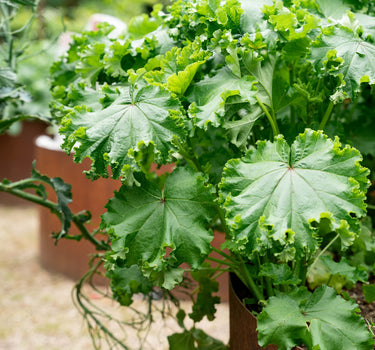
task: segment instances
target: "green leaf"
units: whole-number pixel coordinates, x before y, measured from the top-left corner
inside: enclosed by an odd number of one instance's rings
[[[281,135],[272,143],[268,141],[259,141],[256,149],[252,149],[241,159],[229,161],[225,168],[220,190],[226,213],[227,222],[233,234],[233,239],[239,250],[245,249],[247,255],[251,255],[254,251],[263,251],[274,246],[276,241],[283,245],[294,244],[298,256],[314,253],[317,248],[316,230],[311,223],[319,221],[323,217],[332,221],[332,230],[339,232],[342,238],[342,245],[350,245],[359,229],[358,218],[365,215],[365,192],[368,186],[368,170],[360,165],[361,156],[358,151],[347,146],[343,150],[338,140],[333,141],[329,139],[320,131],[306,130],[304,134],[300,134],[290,147]]]
[[[171,266],[167,265],[162,271],[156,271],[152,268],[143,268],[144,275],[148,277],[151,282],[156,286],[170,290],[183,281],[184,270],[179,268],[175,268]]]
[[[366,302],[369,303],[373,303],[375,300],[375,284],[372,284],[368,285],[364,284],[362,285],[362,289]]]
[[[355,267],[350,265],[344,257],[338,262],[333,261],[332,256],[324,256],[320,258],[325,267],[327,267],[331,275],[338,275],[343,277],[350,282],[354,284],[359,281],[363,282],[367,281],[367,274],[366,272]]]
[[[33,166],[31,179],[38,180],[48,184],[53,189],[56,194],[57,198],[57,206],[58,216],[62,224],[62,228],[60,232],[56,236],[56,240],[60,239],[68,234],[72,219],[73,215],[69,207],[68,206],[72,201],[71,185],[65,183],[62,179],[58,177],[50,178],[45,175],[41,175]]]
[[[81,53],[80,61],[78,63],[76,67],[77,72],[79,72],[83,78],[89,82],[93,87],[95,84],[101,71],[104,69],[104,63],[102,59],[104,55],[105,51],[105,43],[95,43],[89,45],[86,50]]]
[[[318,22],[317,18],[308,11],[302,9],[298,9],[295,14],[293,9],[282,8],[281,10],[274,14],[270,15],[268,21],[274,26],[274,30],[279,32],[283,37],[289,41],[305,38],[310,31],[318,27]]]
[[[178,333],[168,336],[169,348],[171,350],[226,350],[228,349],[222,342],[211,337],[201,330],[193,328],[191,331],[187,330],[182,333]]]
[[[211,337],[205,333],[205,332],[200,329],[193,329],[192,333],[197,344],[198,345],[197,350],[228,350],[228,347],[226,346],[220,341]]]
[[[155,144],[155,150],[161,162],[165,162],[172,147],[172,141],[174,137],[184,137],[184,128],[179,116],[179,103],[166,91],[159,87],[153,86],[136,86],[118,88],[113,92],[116,97],[109,106],[92,112],[82,108],[77,108],[62,121],[63,126],[59,131],[65,136],[65,141],[62,147],[69,153],[78,141],[79,145],[75,149],[75,161],[80,162],[86,157],[93,159],[90,174],[93,179],[100,176],[108,177],[107,166],[111,166],[113,171],[113,177],[117,178],[122,175],[127,175],[123,166],[134,163],[128,153],[138,150],[141,144]]]
[[[129,24],[128,31],[134,38],[139,38],[154,31],[160,26],[161,22],[160,20],[155,18],[151,18],[147,15],[146,14],[142,14],[134,17],[130,20]]]
[[[217,74],[212,77],[208,77],[194,85],[187,99],[193,104],[190,107],[190,113],[194,118],[196,123],[199,127],[203,127],[210,123],[215,126],[220,125],[220,120],[223,116],[225,111],[225,103],[228,97],[236,95],[240,95],[243,101],[251,103],[255,103],[254,79],[247,77],[240,78],[232,73],[227,67],[219,70]],[[249,122],[253,124],[255,120]]]
[[[241,26],[244,32],[248,32],[253,33],[257,29],[256,25],[262,20],[263,16],[262,8],[266,5],[272,5],[272,0],[263,0],[251,1],[241,0],[241,6],[245,13],[241,17]]]
[[[257,319],[258,343],[264,347],[268,344],[276,344],[280,350],[291,349],[293,346],[301,344],[308,339],[308,326],[303,316],[298,303],[285,294],[280,294],[279,296],[270,298]]]
[[[274,264],[268,263],[260,266],[259,276],[264,276],[272,279],[272,283],[275,285],[295,285],[302,282],[294,276],[292,271],[289,266],[285,264],[279,265]]]
[[[210,278],[210,273],[203,271],[192,272],[192,276],[195,280],[199,282],[199,288],[196,300],[192,308],[192,313],[189,314],[189,316],[194,322],[198,322],[202,320],[204,316],[207,316],[208,320],[212,321],[215,317],[216,309],[214,305],[220,303],[220,297],[211,295],[214,293],[218,292],[219,288],[218,282]]]
[[[322,13],[325,18],[332,18],[339,19],[349,11],[349,8],[347,4],[345,4],[343,0],[316,0],[316,4],[317,3],[319,7],[319,11]]]
[[[292,295],[282,294],[270,298],[258,319],[259,344],[263,346],[270,344],[277,344],[280,350],[290,349],[295,345],[306,344],[308,348],[318,348],[324,350],[369,350],[373,348],[374,342],[370,333],[367,328],[363,319],[356,312],[358,307],[354,302],[345,300],[336,294],[335,290],[325,285],[315,290],[308,300],[295,300]]]
[[[169,91],[173,92],[179,95],[183,95],[193,80],[200,66],[204,64],[211,55],[211,53],[207,51],[203,51],[201,48],[201,42],[197,39],[196,41],[182,48],[183,49],[175,47],[165,54],[165,57],[161,60],[160,65],[161,70],[156,72],[156,75],[165,85]],[[151,72],[150,75],[152,77],[155,72]]]
[[[125,306],[129,306],[132,302],[132,298],[134,294],[138,293],[147,294],[152,291],[152,286],[151,282],[142,275],[142,273],[137,265],[134,265],[129,267],[121,267],[115,266],[115,268],[107,273],[107,275],[111,280],[110,286],[113,293],[113,298],[118,301],[121,305]]]
[[[12,183],[5,179],[1,180],[3,184],[8,185],[10,184],[11,190],[21,191],[30,190],[34,192],[44,200],[47,200],[48,194],[45,185],[50,186],[54,192],[57,198],[56,208],[50,209],[53,214],[56,214],[62,224],[60,232],[54,235],[56,241],[68,234],[73,219],[73,215],[69,207],[69,205],[72,201],[71,185],[64,182],[61,178],[57,177],[51,178],[38,172],[35,168],[35,160],[32,165],[32,172],[30,178],[25,179]]]
[[[375,47],[372,43],[364,41],[363,39],[356,37],[354,33],[344,28],[335,29],[331,34],[322,35],[320,40],[315,43],[311,50],[311,60],[319,73],[324,72],[328,72],[331,74],[341,76],[343,80],[343,85],[339,87],[339,91],[343,91],[350,98],[354,98],[359,90],[361,82],[367,82],[370,84],[375,84],[375,64],[373,58],[375,54]]]
[[[176,333],[168,337],[169,346],[169,350],[195,350],[196,348],[194,344],[194,340],[193,335],[188,331],[186,331],[182,333]]]
[[[310,325],[310,331],[312,339],[312,346],[319,345],[321,349],[333,350],[337,349],[348,350],[368,350],[373,349],[374,343],[372,336],[368,330],[364,321],[357,313],[358,307],[354,302],[346,301],[336,294],[335,290],[326,286],[322,286],[315,291],[304,309],[304,317]]]
[[[144,179],[140,179],[141,186],[129,188],[124,186],[115,194],[115,198],[111,199],[107,205],[108,212],[103,215],[103,224],[109,229],[112,240],[112,249],[116,252],[124,252],[127,266],[138,264],[157,271],[168,270],[168,265],[177,267],[184,262],[188,262],[193,270],[199,268],[205,258],[211,251],[210,243],[214,235],[207,228],[209,222],[215,213],[209,187],[205,186],[203,178],[189,170],[181,168],[175,170],[167,179],[163,190],[159,189],[156,185]],[[173,248],[168,257],[166,253],[167,247]]]

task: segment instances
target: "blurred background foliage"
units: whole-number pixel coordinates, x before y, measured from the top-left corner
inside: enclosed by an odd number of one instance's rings
[[[88,28],[88,22],[91,16],[99,13],[113,16],[128,24],[132,18],[138,15],[151,12],[154,5],[161,1],[155,0],[19,0],[0,0],[0,120],[20,115],[37,116],[43,119],[49,119],[49,101],[50,97],[48,79],[50,66],[63,51],[67,44],[64,40],[64,33],[79,33]],[[21,123],[13,123],[9,132],[16,135],[21,128]],[[169,0],[164,0],[160,2],[165,6],[169,5]]]

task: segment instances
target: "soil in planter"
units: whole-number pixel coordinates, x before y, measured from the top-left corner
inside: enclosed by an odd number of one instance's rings
[[[371,322],[375,323],[375,303],[367,303],[364,297],[362,290],[362,285],[361,283],[357,283],[353,289],[347,291],[349,295],[352,299],[356,301],[361,311],[361,314],[364,319],[371,324],[370,321]],[[375,283],[375,277],[374,277],[369,281],[372,285],[373,284]],[[372,326],[374,334],[375,334],[375,326]]]

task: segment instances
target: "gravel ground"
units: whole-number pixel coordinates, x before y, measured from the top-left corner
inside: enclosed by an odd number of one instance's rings
[[[25,208],[0,206],[0,238],[2,250],[0,257],[0,350],[83,350],[94,349],[83,319],[74,306],[71,297],[71,292],[74,282],[61,276],[48,273],[39,266],[38,259],[38,218],[36,208],[32,207]],[[142,348],[159,350],[167,349],[166,336],[173,329],[177,330],[174,320],[168,318],[164,320],[159,320],[147,336],[147,344]],[[229,337],[228,324],[228,307],[225,303],[218,306],[218,318],[213,322],[202,322],[199,326],[213,336],[227,342]],[[97,294],[88,292],[94,302],[123,318],[128,317],[126,310],[107,300],[102,300]],[[132,348],[138,339],[136,334],[131,334],[132,329],[128,335],[128,343]],[[184,301],[187,313],[191,305]],[[134,306],[142,306],[140,301],[135,301]],[[109,348],[103,345],[103,349]]]

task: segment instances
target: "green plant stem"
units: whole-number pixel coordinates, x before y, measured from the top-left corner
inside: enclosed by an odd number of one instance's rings
[[[375,205],[367,204],[367,208],[370,209],[375,210]]]
[[[235,269],[238,267],[230,262],[228,262],[224,260],[218,259],[217,259],[209,256],[205,259],[208,260],[219,263],[220,264],[226,265],[234,269]]]
[[[320,131],[321,130],[325,130],[324,129],[332,113],[334,106],[333,100],[332,102],[331,100],[328,106],[321,122],[319,126]]]
[[[292,103],[290,106],[291,123],[291,127],[294,128],[296,124],[296,118],[295,109]],[[293,86],[295,82],[294,66],[293,64],[290,68],[289,73],[289,85],[292,86]]]
[[[272,280],[268,277],[265,278],[266,286],[267,296],[269,297],[274,296],[274,293],[272,285]]]
[[[265,300],[263,293],[261,292],[255,283],[247,268],[245,263],[241,262],[243,263],[239,266],[239,270],[240,274],[238,272],[237,275],[245,284],[257,299],[258,301],[263,300]]]
[[[271,125],[272,130],[273,132],[273,136],[275,137],[279,134],[279,130],[275,116],[271,116],[271,115],[266,107],[262,102],[256,94],[255,96],[257,101],[259,105],[265,114]]]
[[[51,210],[54,214],[58,214],[57,207],[56,203],[55,203],[51,201],[24,191],[22,190],[17,189],[13,188],[12,184],[8,185],[3,185],[5,184],[0,183],[0,191],[6,192],[26,200],[37,204],[45,207]],[[23,182],[26,183],[27,181]]]
[[[215,272],[218,271],[223,273],[231,271],[231,269],[229,268],[224,268],[208,267],[202,267],[198,270],[201,271],[211,271]],[[183,269],[183,271],[188,272],[195,271],[197,270],[189,269]]]
[[[230,269],[221,269],[223,270],[218,270],[218,273],[216,275],[212,276],[212,279],[215,280],[223,274],[230,271]]]
[[[301,280],[301,285],[305,285],[306,279],[306,275],[307,271],[306,264],[300,260],[296,260],[293,265],[294,275],[297,278]]]
[[[6,192],[28,201],[35,203],[48,209],[54,214],[60,217],[60,214],[57,208],[57,204],[49,200],[27,192],[12,187],[16,185],[27,184],[33,181],[27,180],[21,180],[16,183],[11,184],[7,185],[0,183],[0,191]],[[107,250],[110,248],[106,243],[98,241],[86,228],[80,219],[79,215],[73,214],[72,221],[80,231],[82,235],[82,237],[94,244],[97,250]]]
[[[327,282],[327,285],[328,287],[332,279],[333,275],[331,273],[330,276]]]
[[[110,249],[109,245],[103,242],[97,240],[86,228],[82,222],[77,215],[73,215],[73,219],[72,220],[75,225],[80,231],[83,237],[84,238],[94,244],[96,248],[96,250],[99,250],[106,251]]]
[[[225,258],[226,258],[231,261],[235,263],[237,263],[237,260],[231,256],[225,253],[219,249],[215,247],[212,247],[212,250]]]
[[[310,269],[312,269],[316,264],[319,259],[329,248],[340,236],[338,233],[324,248],[325,249],[321,250],[317,257],[315,258],[313,262],[310,266]]]

